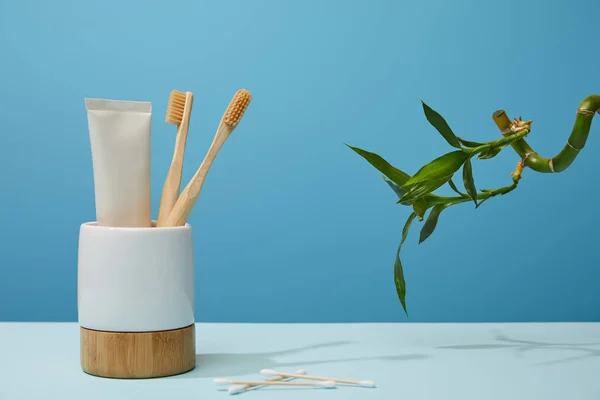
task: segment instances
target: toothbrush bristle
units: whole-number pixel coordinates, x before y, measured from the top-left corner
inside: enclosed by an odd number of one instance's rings
[[[233,128],[236,127],[239,122],[244,114],[251,100],[252,96],[248,90],[241,89],[236,92],[225,113],[223,117],[223,122],[227,125]]]
[[[186,100],[186,94],[183,92],[175,90],[172,90],[169,100],[167,109],[166,118],[166,122],[171,124],[178,125],[182,122],[185,106]]]

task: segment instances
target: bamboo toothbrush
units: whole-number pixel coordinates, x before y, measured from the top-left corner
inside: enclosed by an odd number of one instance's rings
[[[167,219],[175,204],[179,195],[181,182],[183,161],[193,101],[193,94],[190,92],[184,92],[173,90],[170,95],[166,116],[166,122],[172,124],[177,125],[177,131],[174,151],[171,164],[163,186],[158,215],[157,224],[158,227],[164,227]]]
[[[217,154],[227,139],[235,129],[243,116],[252,98],[251,93],[244,89],[241,89],[236,92],[231,101],[220,122],[216,133],[208,152],[199,168],[187,186],[182,192],[174,206],[165,223],[165,226],[181,226],[185,224],[200,193],[205,179],[214,160]]]

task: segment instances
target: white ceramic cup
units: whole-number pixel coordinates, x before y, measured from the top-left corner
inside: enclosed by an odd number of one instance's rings
[[[80,225],[78,263],[78,314],[80,326],[89,329],[114,332],[151,332],[184,328],[194,323],[194,275],[192,233],[192,226],[158,228],[112,227],[98,226],[94,221]]]

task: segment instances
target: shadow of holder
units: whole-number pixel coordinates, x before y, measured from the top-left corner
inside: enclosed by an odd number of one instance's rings
[[[287,356],[321,348],[329,348],[353,343],[348,341],[337,341],[316,344],[285,350],[254,353],[218,353],[196,354],[196,368],[190,372],[172,377],[173,378],[210,378],[220,376],[240,376],[256,374],[264,368],[295,367],[336,363],[343,362],[356,362],[377,360],[394,361],[421,360],[431,357],[425,354],[412,354],[385,356],[375,356],[303,360],[291,362],[276,362],[277,357]]]

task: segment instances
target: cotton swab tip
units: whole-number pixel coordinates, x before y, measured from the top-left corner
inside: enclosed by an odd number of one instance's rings
[[[229,394],[232,395],[237,394],[245,390],[245,386],[243,385],[235,385],[237,386],[233,386],[228,389]]]
[[[368,387],[372,388],[377,386],[376,385],[374,381],[370,380],[362,380],[364,381],[359,381],[359,385],[363,387]]]
[[[225,385],[230,384],[233,382],[229,379],[223,378],[216,378],[212,381],[216,384],[219,385]]]
[[[260,372],[261,375],[277,375],[279,374],[275,371],[271,369],[262,369]],[[304,375],[306,372],[305,370],[305,372]]]
[[[318,386],[324,388],[328,388],[328,389],[332,388],[336,388],[336,382],[332,381],[324,381],[320,382],[317,382],[315,383],[317,387]]]

